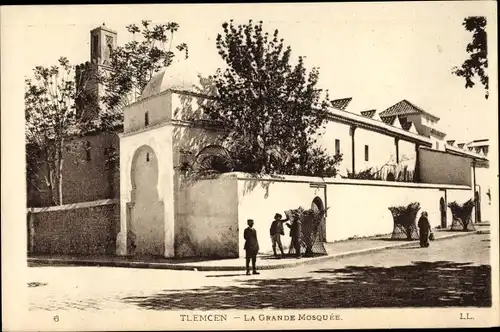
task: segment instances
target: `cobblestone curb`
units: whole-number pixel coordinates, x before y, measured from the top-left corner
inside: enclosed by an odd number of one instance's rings
[[[244,265],[230,266],[221,265],[217,266],[209,266],[186,264],[178,264],[159,262],[160,263],[150,262],[138,262],[102,260],[98,259],[93,260],[77,259],[49,258],[29,257],[27,262],[50,265],[65,265],[88,266],[98,266],[115,267],[138,268],[163,269],[175,270],[208,271],[245,271]],[[319,257],[297,259],[296,261],[279,264],[269,265],[261,265],[258,270],[265,270],[289,268],[303,265],[312,264],[329,260],[337,259],[359,255],[367,254],[384,250],[396,248],[408,247],[416,245],[419,242],[415,241],[405,242],[407,241],[387,245],[351,251]],[[435,241],[443,240],[477,234],[489,234],[489,230],[477,230],[477,231],[458,233],[436,237]]]

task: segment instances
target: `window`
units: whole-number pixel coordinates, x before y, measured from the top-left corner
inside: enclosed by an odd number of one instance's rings
[[[149,162],[150,161],[150,157],[149,153],[150,152],[146,153],[146,162]]]
[[[148,126],[149,124],[149,116],[148,112],[145,112],[145,126]]]
[[[110,57],[112,52],[113,44],[113,37],[111,36],[106,36],[106,43],[107,47],[106,51],[104,59],[109,60]]]
[[[340,154],[340,141],[339,139],[335,139],[335,154],[338,155]]]
[[[92,53],[93,57],[98,57],[99,40],[99,36],[97,35],[93,35],[92,38]]]
[[[367,145],[365,145],[365,161],[369,161],[369,146]]]
[[[91,161],[91,143],[88,141],[87,141],[85,146],[86,156],[86,161]]]

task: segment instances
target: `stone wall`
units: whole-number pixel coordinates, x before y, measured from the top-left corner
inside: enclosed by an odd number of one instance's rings
[[[33,208],[28,210],[28,249],[30,254],[88,255],[114,255],[116,250],[115,242],[119,229],[119,203],[115,200],[103,200],[46,208]]]
[[[107,163],[109,152],[113,150],[119,155],[119,139],[117,133],[100,133],[79,138],[67,143],[63,153],[63,204],[68,204],[105,199],[118,198],[120,193],[119,180],[119,167],[118,160],[115,164]],[[51,198],[45,180],[47,173],[46,167],[41,163],[38,167],[34,167],[38,171],[33,181],[28,181],[27,193],[28,197],[28,207],[39,207],[51,205]]]

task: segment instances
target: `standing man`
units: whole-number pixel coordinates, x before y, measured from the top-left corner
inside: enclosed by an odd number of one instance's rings
[[[254,222],[251,218],[247,220],[248,227],[244,231],[244,237],[245,241],[244,248],[246,252],[246,274],[250,276],[250,259],[252,261],[253,274],[260,274],[256,270],[256,257],[258,253],[259,247],[256,230],[253,228]]]
[[[301,251],[300,253],[301,246],[300,242],[301,236],[301,223],[299,219],[300,218],[295,217],[291,225],[291,231],[292,245],[295,250],[296,258],[300,258],[301,256]]]
[[[283,220],[281,219],[282,215],[278,213],[276,213],[273,221],[270,228],[270,234],[272,242],[272,246],[274,255],[276,257],[278,256],[276,250],[276,246],[277,244],[279,248],[281,253],[281,257],[284,257],[284,253],[283,248],[281,241],[281,235],[284,235],[283,223],[289,220],[287,218]]]

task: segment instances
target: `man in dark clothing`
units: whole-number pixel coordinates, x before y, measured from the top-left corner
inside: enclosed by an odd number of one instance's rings
[[[301,235],[301,223],[299,219],[295,217],[290,227],[291,230],[290,233],[292,240],[292,245],[295,250],[296,257],[299,258],[301,257],[300,247],[301,247],[300,243]]]
[[[256,257],[258,253],[259,247],[256,230],[253,228],[254,222],[252,219],[247,220],[248,227],[244,231],[244,237],[245,241],[244,248],[246,252],[246,274],[250,276],[250,259],[252,262],[253,274],[260,274],[256,270]]]
[[[272,242],[272,246],[274,254],[274,256],[278,256],[276,250],[276,246],[277,244],[281,252],[281,256],[284,256],[283,245],[282,247],[281,239],[281,235],[284,235],[284,231],[283,224],[284,222],[288,221],[288,218],[282,220],[282,215],[278,213],[275,216],[270,228],[270,234]]]
[[[418,224],[420,236],[420,246],[423,247],[429,247],[429,234],[431,230],[431,227],[428,219],[428,215],[426,211],[424,211],[419,219]]]

